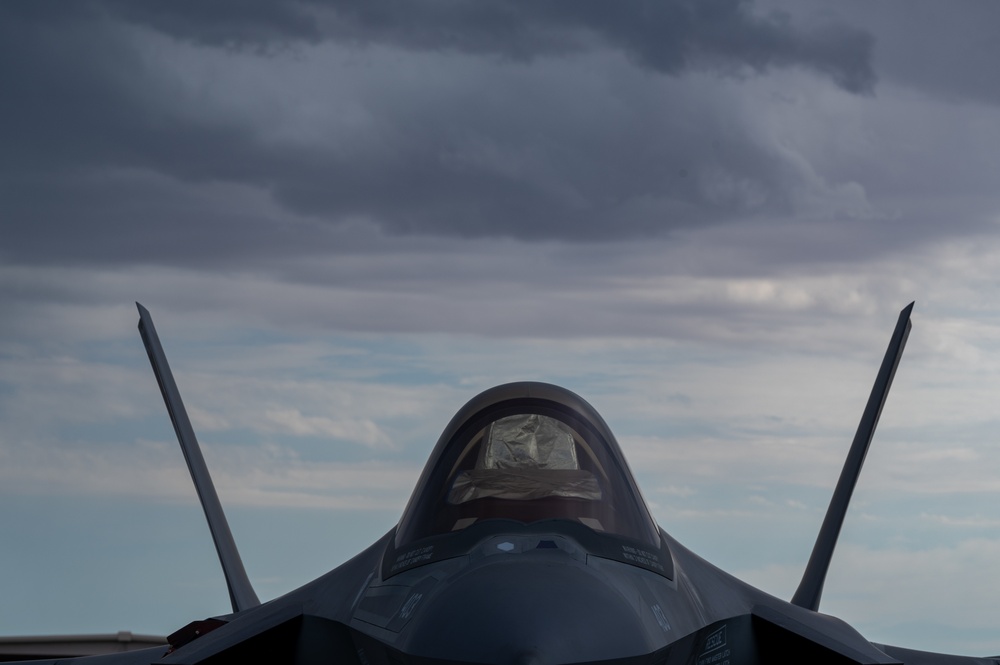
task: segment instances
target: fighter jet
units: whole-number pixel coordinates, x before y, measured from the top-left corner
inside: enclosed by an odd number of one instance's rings
[[[267,603],[260,603],[248,579],[148,311],[139,304],[141,334],[204,509],[226,577],[233,609],[230,614],[195,621],[169,636],[169,646],[85,659],[94,665],[272,663],[377,665],[454,663],[541,664],[602,663],[692,665],[752,665],[774,663],[887,663],[1000,665],[1000,659],[935,654],[872,643],[845,622],[818,611],[825,577],[847,507],[909,332],[912,303],[901,312],[801,584],[790,602],[768,595],[704,561],[655,524],[611,430],[594,408],[574,393],[555,385],[533,382],[504,384],[474,396],[449,422],[435,446],[397,526],[348,562],[302,587]]]

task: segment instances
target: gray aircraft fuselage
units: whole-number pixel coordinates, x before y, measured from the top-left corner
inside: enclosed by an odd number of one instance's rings
[[[405,663],[581,663],[598,661],[732,665],[792,661],[896,663],[843,622],[769,596],[719,570],[682,547],[652,522],[619,448],[605,423],[589,404],[565,389],[542,383],[514,383],[490,389],[469,402],[445,429],[423,472],[399,525],[363,553],[315,582],[274,601],[240,613],[224,625],[178,649],[163,662],[238,662],[244,657],[295,658],[286,662]],[[577,453],[558,460],[559,451],[523,435],[525,420],[556,425],[554,437]],[[516,466],[537,463],[519,456],[502,437],[523,439],[546,452],[551,468]],[[517,432],[489,440],[498,423],[513,423]],[[491,443],[504,449],[505,460],[485,449]]]

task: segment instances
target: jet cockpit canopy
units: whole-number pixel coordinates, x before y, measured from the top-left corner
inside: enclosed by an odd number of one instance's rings
[[[659,534],[618,445],[606,424],[592,407],[576,394],[554,385],[528,382],[502,385],[478,395],[459,412],[445,430],[427,464],[397,530],[395,545],[398,550],[428,537],[460,531],[485,520],[504,519],[530,524],[544,520],[567,520],[581,524],[599,534],[622,537],[655,548],[660,546]]]

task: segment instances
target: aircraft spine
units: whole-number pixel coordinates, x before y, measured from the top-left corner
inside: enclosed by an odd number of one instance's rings
[[[871,441],[890,388],[911,328],[910,315],[915,303],[911,302],[900,314],[836,487],[802,579],[791,601],[795,605],[814,611],[818,609],[825,579],[845,516]]]
[[[138,326],[162,395],[205,514],[226,579],[232,605],[234,612],[258,606],[260,602],[249,580],[203,456],[148,310],[137,302],[140,319]]]

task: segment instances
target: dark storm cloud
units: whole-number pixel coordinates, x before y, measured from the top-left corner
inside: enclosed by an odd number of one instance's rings
[[[221,0],[213,2],[200,2],[196,0],[182,0],[178,2],[169,2],[117,0],[93,0],[94,12],[102,10],[130,21],[146,25],[174,37],[202,44],[221,46],[242,46],[249,45],[261,47],[297,40],[319,41],[322,37],[316,18],[304,3],[292,1],[284,2],[272,2],[268,0]]]
[[[846,23],[862,27],[873,36],[875,46],[871,54],[872,64],[878,72],[880,82],[919,90],[944,100],[1000,103],[1000,68],[994,64],[1000,59],[1000,40],[996,38],[1000,17],[1000,3],[979,1],[941,2],[934,0],[842,0],[834,4],[823,0],[775,0],[796,18],[796,24],[830,25],[831,13]]]
[[[802,32],[780,18],[756,16],[747,3],[726,1],[615,4],[613,13],[595,3],[155,3],[110,1],[56,5],[44,3],[2,4],[0,23],[0,76],[9,102],[0,107],[0,216],[0,252],[9,260],[106,260],[115,256],[174,262],[240,251],[296,252],[296,240],[278,222],[280,209],[264,215],[200,204],[201,189],[228,183],[264,192],[292,215],[338,224],[349,218],[363,218],[393,233],[589,240],[657,235],[673,229],[768,213],[787,214],[796,176],[733,117],[703,108],[666,83],[673,77],[643,78],[648,70],[675,75],[690,69],[736,75],[795,65],[821,71],[848,90],[867,90],[873,79],[867,58],[871,43],[865,34],[832,24]],[[317,78],[315,84],[358,102],[372,130],[348,146],[269,139],[267,118],[211,112],[199,99],[212,96],[212,81],[169,66],[184,42],[235,60],[303,57],[293,44],[338,43],[333,58],[355,52],[366,65]],[[428,60],[408,74],[419,83],[406,89],[391,73],[407,66],[391,57],[401,48]],[[270,100],[253,89],[239,91],[238,107],[252,109]],[[320,232],[297,251],[330,251]],[[552,53],[573,54],[570,59],[541,57]],[[448,83],[434,87],[432,76],[444,76]]]
[[[400,0],[387,3],[345,5],[336,9],[333,26],[360,40],[383,40],[415,48],[450,48],[474,52],[493,52],[524,59],[535,54],[580,48],[589,42],[582,35],[592,36],[628,54],[635,61],[658,72],[676,74],[690,67],[708,67],[739,72],[745,67],[761,72],[775,66],[803,66],[824,72],[844,88],[855,92],[870,91],[875,79],[868,61],[873,43],[866,33],[840,25],[826,25],[807,33],[796,30],[781,15],[757,16],[751,11],[751,3],[741,0],[685,0],[666,2],[639,0],[611,3],[594,0],[461,3],[451,2],[411,3]]]
[[[748,0],[626,0],[610,3],[599,0],[481,0],[475,3],[452,0],[384,0],[373,2],[309,0],[283,3],[226,1],[206,3],[189,0],[171,3],[112,0],[102,5],[128,20],[141,23],[178,38],[211,45],[246,45],[262,47],[285,40],[349,39],[364,43],[386,43],[418,50],[452,50],[470,53],[492,53],[519,59],[591,48],[596,39],[623,51],[641,65],[663,73],[676,74],[691,66],[764,71],[771,67],[802,66],[828,74],[838,85],[855,92],[871,91],[875,77],[869,62],[873,39],[860,30],[834,23],[819,25],[808,31],[796,30],[784,15],[757,16]]]

